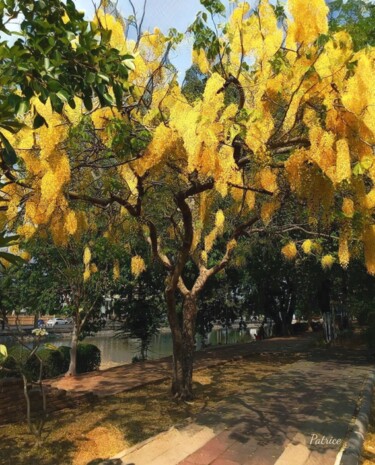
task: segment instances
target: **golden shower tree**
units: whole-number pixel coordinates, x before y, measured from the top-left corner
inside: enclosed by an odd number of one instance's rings
[[[173,341],[173,393],[180,398],[191,398],[195,326],[198,296],[210,278],[225,268],[238,249],[241,238],[272,225],[273,218],[281,219],[293,203],[301,217],[294,226],[307,235],[301,250],[305,253],[321,254],[323,266],[330,266],[336,258],[322,253],[314,236],[329,237],[332,230],[338,231],[337,258],[342,266],[347,266],[351,255],[364,253],[368,272],[375,275],[375,229],[373,217],[375,205],[375,172],[374,153],[375,125],[374,50],[369,48],[353,53],[350,35],[343,32],[328,36],[327,7],[324,0],[312,0],[307,8],[305,0],[288,0],[289,17],[278,17],[267,0],[261,0],[253,11],[247,3],[238,3],[226,26],[211,30],[207,22],[208,14],[200,14],[193,27],[196,37],[193,59],[207,77],[204,94],[191,104],[184,96],[168,57],[177,35],[164,36],[158,29],[145,33],[135,41],[127,40],[122,23],[99,9],[95,22],[111,31],[111,47],[135,58],[122,108],[101,108],[95,100],[90,111],[77,98],[75,111],[67,105],[61,115],[53,112],[49,100],[44,105],[36,97],[32,105],[49,124],[35,130],[25,128],[11,139],[20,160],[15,182],[2,187],[5,220],[27,238],[40,230],[49,229],[56,241],[60,243],[94,225],[98,214],[106,209],[111,220],[106,235],[126,242],[128,235],[135,232],[150,244],[150,257],[162,263],[166,271],[165,293]],[[299,253],[299,244],[291,242],[282,247],[284,255],[291,260]],[[145,266],[144,258],[136,254],[132,263],[133,273],[140,274]],[[221,12],[220,2],[204,1],[209,13]]]

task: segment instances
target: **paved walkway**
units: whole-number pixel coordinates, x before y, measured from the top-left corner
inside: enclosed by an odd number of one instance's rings
[[[131,390],[149,384],[162,381],[170,378],[172,368],[170,356],[159,360],[148,361],[134,364],[129,364],[91,373],[79,375],[75,377],[63,377],[48,381],[47,384],[57,388],[78,393],[89,392],[99,396],[107,396]],[[195,364],[195,369],[199,369],[222,364],[230,360],[235,360],[261,353],[284,352],[299,352],[307,350],[314,341],[314,334],[307,333],[301,336],[290,338],[277,338],[249,343],[226,346],[219,346],[203,350],[196,353]]]
[[[366,354],[358,351],[335,350],[331,352],[317,350],[303,360],[283,366],[276,372],[260,380],[255,380],[239,388],[239,394],[221,402],[213,409],[203,412],[194,419],[194,423],[180,428],[173,428],[169,431],[118,455],[112,463],[127,465],[333,465],[340,463],[338,455],[346,437],[361,396],[362,389],[373,369],[366,359]]]

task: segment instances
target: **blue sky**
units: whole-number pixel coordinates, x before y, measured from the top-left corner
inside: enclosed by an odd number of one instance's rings
[[[143,30],[152,30],[157,26],[165,33],[171,28],[175,28],[181,32],[185,32],[195,19],[197,12],[204,9],[198,0],[147,0],[147,5],[145,19],[143,25]],[[192,38],[187,37],[178,49],[171,52],[170,59],[179,71],[179,80],[183,79],[186,69],[190,67],[191,61]],[[93,8],[91,0],[74,0],[77,8],[85,11],[89,19],[93,13]],[[132,13],[128,0],[118,0],[118,7],[125,18]],[[133,4],[141,16],[144,0],[133,0]]]
[[[199,0],[147,0],[147,5],[145,18],[143,26],[143,30],[152,30],[157,26],[165,33],[171,28],[175,28],[181,32],[185,32],[190,24],[193,22],[198,11],[203,10]],[[191,60],[192,38],[188,36],[177,50],[171,52],[170,59],[179,71],[179,79],[182,80],[186,70],[191,66]],[[85,11],[88,18],[92,18],[94,10],[92,0],[74,0],[77,8]],[[128,0],[118,0],[118,7],[125,18],[133,13]],[[133,0],[134,5],[139,14],[142,14],[144,0]],[[232,9],[234,1],[229,0],[222,0],[222,2],[228,6],[232,3]],[[246,0],[253,6],[256,0]],[[364,0],[374,4],[375,0]],[[274,4],[277,0],[269,0]],[[286,0],[282,0],[281,3],[286,3]],[[100,0],[94,0],[98,4]]]

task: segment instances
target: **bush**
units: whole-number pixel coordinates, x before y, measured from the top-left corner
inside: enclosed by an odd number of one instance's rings
[[[65,373],[64,364],[63,354],[58,350],[51,350],[43,348],[38,350],[38,355],[41,359],[43,363],[43,371],[42,378],[53,378]],[[39,376],[38,369],[39,371],[39,362],[36,357],[31,357],[30,362],[36,363],[36,372]]]
[[[60,346],[59,349],[58,349],[62,356],[63,362],[63,368],[62,366],[63,373],[66,373],[68,371],[70,362],[70,347],[68,346]]]
[[[96,346],[92,344],[86,344],[82,343],[78,344],[77,351],[77,373],[82,373],[94,371],[98,370],[100,366],[101,362],[101,354],[100,349]]]
[[[19,376],[19,368],[22,368],[28,379],[35,381],[39,379],[40,362],[36,356],[29,358],[30,351],[21,346],[14,346],[9,350],[9,354],[3,365],[4,367],[13,370],[12,373],[0,371],[0,378],[12,376]],[[61,346],[56,350],[52,350],[41,347],[37,352],[43,363],[42,379],[53,378],[64,374],[68,371],[70,360],[70,347],[66,346]],[[95,345],[89,344],[78,344],[77,351],[77,373],[83,373],[98,370],[101,362],[101,355],[100,351]]]
[[[39,356],[43,364],[42,379],[53,378],[65,373],[66,371],[63,355],[59,350],[50,350],[43,347],[37,350],[38,357],[35,355],[29,358],[30,352],[21,346],[15,346],[10,349],[7,363],[11,365],[7,368],[18,370],[22,367],[23,371],[29,379],[35,381],[39,379],[40,369],[40,362],[38,358]]]
[[[0,370],[0,379],[10,377],[16,377],[17,375],[17,363],[14,357],[8,355],[8,357],[3,361],[1,366],[11,371]]]

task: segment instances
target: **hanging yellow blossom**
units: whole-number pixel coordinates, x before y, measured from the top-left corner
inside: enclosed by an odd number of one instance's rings
[[[93,274],[98,272],[98,269],[96,264],[95,263],[91,263],[90,266],[90,272],[93,273]]]
[[[355,210],[354,207],[354,203],[352,199],[345,197],[343,200],[342,210],[345,216],[352,218],[354,214]]]
[[[36,231],[36,227],[33,224],[29,223],[25,223],[25,224],[17,228],[17,234],[24,237],[25,239],[29,239],[34,235]]]
[[[366,228],[364,232],[363,238],[365,258],[365,262],[368,273],[375,276],[375,226],[371,225]]]
[[[199,67],[200,71],[204,74],[208,74],[210,69],[210,67],[209,62],[203,49],[193,49],[192,56],[192,61]]]
[[[87,282],[89,279],[91,275],[90,267],[91,266],[87,265],[85,266],[85,270],[83,274],[83,278],[84,282]]]
[[[23,260],[28,261],[31,259],[31,256],[29,252],[25,251],[21,251],[20,254],[20,256]]]
[[[280,205],[278,201],[274,200],[272,200],[272,201],[264,203],[261,208],[261,218],[264,224],[267,225],[269,224],[275,212],[276,212]]]
[[[78,224],[76,215],[74,211],[70,210],[68,214],[66,215],[65,220],[65,228],[68,233],[68,234],[72,235],[76,233]]]
[[[225,217],[223,212],[221,209],[216,212],[215,221],[215,225],[217,229],[219,234],[222,234],[224,227]]]
[[[271,168],[267,167],[260,172],[260,181],[262,188],[269,192],[274,193],[277,189],[277,177],[275,173],[273,172]]]
[[[113,15],[106,14],[104,10],[100,8],[97,10],[95,20],[94,18],[94,23],[99,23],[107,30],[111,31],[110,44],[112,47],[118,49],[122,53],[126,53],[127,50],[125,38],[124,26],[122,22],[112,16]]]
[[[339,244],[339,248],[338,255],[340,264],[343,268],[347,268],[348,265],[350,260],[350,254],[348,244],[348,240],[346,234],[342,234],[341,236],[340,234]]]
[[[326,254],[328,255],[324,255],[321,260],[321,264],[324,270],[325,269],[330,269],[333,265],[335,261],[335,258],[330,254]]]
[[[204,241],[205,247],[204,247],[206,252],[209,253],[212,249],[214,243],[217,237],[218,232],[216,227],[205,237]]]
[[[291,241],[283,247],[281,251],[284,256],[287,260],[294,260],[298,253],[297,248],[295,243]]]
[[[114,280],[118,280],[120,276],[120,265],[118,260],[116,260],[114,261],[113,274],[113,278]]]
[[[91,252],[89,247],[85,247],[84,251],[83,260],[84,265],[88,266],[91,260]]]
[[[368,209],[372,209],[375,208],[375,188],[372,188],[366,196],[366,206]]]
[[[307,255],[312,253],[314,245],[314,243],[312,240],[308,239],[302,243],[302,249],[305,254],[307,254]]]
[[[327,17],[329,10],[324,0],[312,0],[308,1],[304,0],[288,0],[288,8],[294,19],[294,38],[295,42],[302,43],[305,45],[310,44],[316,40],[320,34],[326,34],[328,30],[328,21]]]
[[[137,277],[146,270],[146,266],[144,261],[142,257],[137,255],[137,256],[132,257],[131,262],[131,271],[134,276]]]
[[[345,180],[350,179],[351,175],[351,161],[348,143],[346,139],[342,139],[336,142],[336,147],[337,151],[336,174],[336,182],[339,183]]]

